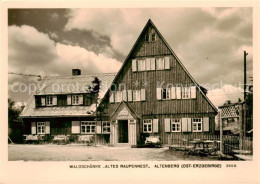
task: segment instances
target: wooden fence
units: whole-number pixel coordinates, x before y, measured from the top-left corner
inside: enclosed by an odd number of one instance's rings
[[[200,134],[202,135],[196,134],[197,135],[191,134],[186,134],[188,135],[182,134],[174,134],[172,135],[171,136],[171,140],[169,141],[172,145],[177,144],[179,145],[183,143],[184,140],[190,141],[195,139],[199,139],[203,141],[208,140],[216,141],[220,141],[220,136],[218,135],[212,135]],[[239,148],[239,136],[233,135],[224,135],[223,138],[223,153],[226,154],[231,155],[233,154],[233,150],[238,150]],[[244,137],[243,142],[243,150],[250,150],[252,154],[253,152],[253,144],[252,137]],[[220,149],[220,145],[218,143],[218,150]]]

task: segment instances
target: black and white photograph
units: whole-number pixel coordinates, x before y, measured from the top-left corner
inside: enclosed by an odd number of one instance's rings
[[[8,45],[6,45],[7,56],[6,87],[8,98],[8,122],[3,122],[6,126],[6,144],[7,162],[13,164],[19,162],[26,164],[72,162],[86,164],[105,163],[101,167],[116,171],[106,163],[126,163],[139,162],[128,167],[133,168],[167,167],[167,162],[177,167],[194,167],[209,169],[221,167],[241,167],[240,163],[252,163],[257,160],[254,144],[255,128],[253,119],[253,83],[254,79],[253,70],[253,16],[253,6],[207,6],[181,7],[177,6],[153,7],[91,7],[63,8],[62,3],[60,7],[32,7],[7,8],[7,22],[6,29]],[[164,164],[146,165],[150,161]],[[72,168],[79,168],[78,164],[68,166]]]

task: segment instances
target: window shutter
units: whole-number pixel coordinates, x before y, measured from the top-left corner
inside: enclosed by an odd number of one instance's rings
[[[36,122],[31,122],[31,134],[36,134]]]
[[[67,105],[71,105],[71,95],[67,95]]]
[[[161,100],[162,98],[162,88],[157,88],[157,93],[156,97],[157,95],[157,100]]]
[[[132,62],[132,70],[133,72],[137,71],[137,65],[136,61],[137,63],[136,59],[133,59]]]
[[[170,132],[170,118],[166,118],[164,119],[165,125],[165,132]]]
[[[80,121],[72,121],[72,129],[71,127],[72,134],[79,134],[80,132]]]
[[[122,100],[122,92],[120,91],[116,91],[115,96],[115,102],[121,102]]]
[[[158,133],[158,119],[153,119],[153,131],[154,133]]]
[[[161,58],[161,63],[162,67],[161,65],[162,71],[165,67],[165,59],[163,58]]]
[[[83,105],[83,94],[80,94],[79,97],[79,104],[82,105]]]
[[[53,105],[57,105],[57,96],[53,96]]]
[[[45,106],[45,97],[41,97],[41,105],[44,106]]]
[[[181,99],[181,87],[176,87],[176,97],[177,99]]]
[[[98,134],[99,133],[100,135],[101,131],[101,121],[97,121],[97,122],[96,128],[97,126],[96,130]]]
[[[46,134],[50,134],[50,122],[45,122],[45,130]]]
[[[150,58],[146,58],[146,70],[151,70]]]
[[[122,100],[122,91],[119,91],[119,102],[123,101]]]
[[[191,86],[191,98],[194,99],[196,98],[196,86]]]
[[[110,92],[109,102],[112,103],[116,102],[115,101],[115,99],[114,92]]]
[[[132,101],[132,90],[128,90],[127,94],[128,96],[128,101]]]
[[[190,132],[191,132],[192,126],[191,122],[191,118],[187,118],[187,131]]]
[[[128,91],[124,90],[122,92],[123,97],[123,101],[127,101],[127,92]]]
[[[209,132],[209,117],[203,117],[203,131],[208,132]]]
[[[165,57],[165,69],[170,69],[170,58],[169,57]]]
[[[176,99],[176,88],[175,87],[171,87],[171,99]]]
[[[136,101],[141,101],[141,97],[140,90],[137,90],[136,97]]]
[[[159,70],[163,70],[164,68],[164,58],[157,58],[156,61],[156,69]]]
[[[146,90],[145,89],[141,89],[141,101],[145,101],[146,99]]]
[[[155,64],[156,66],[155,59],[156,58],[151,58],[150,61],[151,66],[151,70],[155,70]]]
[[[137,60],[137,65],[138,71],[143,71],[142,68],[142,60],[138,59],[140,60]]]
[[[147,60],[143,59],[141,60],[142,70],[143,71],[147,70],[146,69],[146,61]]]
[[[188,127],[187,120],[188,122],[187,118],[182,118],[181,123],[182,121],[182,127],[181,125],[182,129],[182,132],[187,132],[188,131]]]

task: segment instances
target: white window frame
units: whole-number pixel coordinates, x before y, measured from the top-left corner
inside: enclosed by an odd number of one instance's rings
[[[156,41],[156,34],[154,32],[151,36],[151,41],[154,42]],[[154,35],[154,39],[153,41],[153,37]]]
[[[95,134],[96,130],[96,122],[92,121],[81,121],[81,134]],[[87,131],[88,129],[89,126],[89,131]]]
[[[153,126],[152,128],[153,124],[152,126],[153,122],[152,119],[144,119],[143,122],[143,133],[152,133],[153,131]],[[150,127],[150,131],[149,129]]]
[[[162,96],[162,100],[170,100],[171,98],[171,88],[162,88],[162,92],[161,90]],[[166,97],[165,95],[166,98],[164,98],[164,90],[166,94],[165,93]]]
[[[79,105],[79,95],[72,95],[72,105]]]
[[[46,126],[45,122],[37,122],[37,134],[46,134]]]
[[[192,118],[192,132],[202,132],[203,128],[202,127],[202,118]],[[199,123],[200,125],[200,130],[199,127]]]
[[[181,118],[173,118],[175,119],[171,119],[171,131],[174,132],[181,132]]]
[[[190,90],[191,92],[190,88],[191,87],[182,87],[182,99],[190,99]]]
[[[108,121],[102,121],[102,133],[110,133],[111,129],[110,126],[110,122]],[[109,132],[108,130],[109,128]]]
[[[46,106],[52,106],[53,104],[53,96],[46,96]]]

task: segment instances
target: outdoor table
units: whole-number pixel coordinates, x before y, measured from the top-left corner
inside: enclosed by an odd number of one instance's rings
[[[251,161],[253,160],[253,155],[244,155],[236,154],[235,157],[236,157],[240,160]]]
[[[250,154],[252,152],[248,150],[233,150],[234,153],[243,154]]]
[[[54,136],[53,142],[57,142],[59,144],[63,142],[66,144],[66,143],[69,139],[69,137],[65,135],[56,135],[58,136]]]
[[[195,141],[190,141],[191,144],[193,144],[193,146],[192,150],[188,150],[190,151],[192,151],[190,152],[194,154],[195,153],[209,154],[210,153],[209,149],[210,151],[209,145],[215,142],[213,141],[208,140],[206,141],[197,141],[193,140]],[[201,146],[202,144],[202,148]]]

